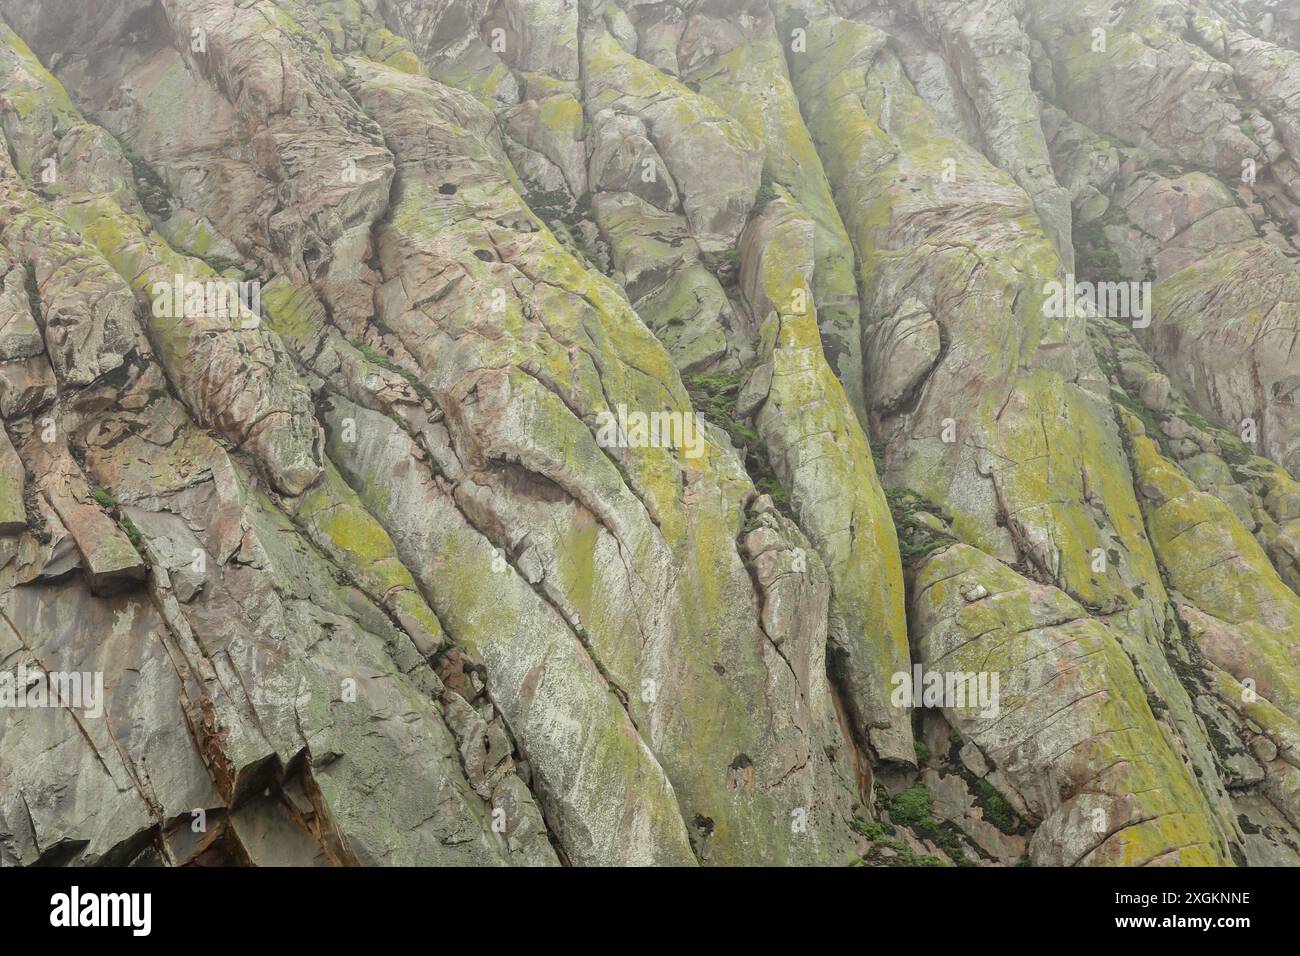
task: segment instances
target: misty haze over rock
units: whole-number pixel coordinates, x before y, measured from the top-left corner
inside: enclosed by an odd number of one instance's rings
[[[0,0],[0,860],[0,864],[325,865],[1299,865],[1300,840],[1300,4],[1269,0]]]

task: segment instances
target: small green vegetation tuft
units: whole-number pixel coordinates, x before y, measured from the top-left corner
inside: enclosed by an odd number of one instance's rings
[[[850,826],[875,845],[867,856],[855,861],[854,865],[864,865],[869,857],[874,864],[892,867],[942,867],[951,865],[941,859],[925,854],[917,853],[895,837],[895,828],[883,822],[854,818]],[[883,854],[879,852],[882,847],[892,851],[892,855]]]
[[[1221,425],[1190,409],[1184,409],[1178,415],[1188,423],[1212,436],[1218,446],[1221,456],[1229,465],[1240,466],[1247,464],[1253,456],[1252,450],[1239,436]]]
[[[240,261],[232,258],[215,254],[211,254],[202,257],[204,262],[218,274],[223,275],[232,270],[242,273],[242,265]]]
[[[1215,435],[1222,457],[1229,465],[1240,466],[1247,464],[1254,455],[1245,442],[1232,434],[1220,432]]]
[[[369,361],[386,369],[400,376],[410,384],[413,390],[421,397],[433,402],[432,392],[421,382],[416,374],[392,361],[388,356],[367,345],[353,342],[354,347]]]
[[[742,460],[758,491],[770,495],[774,503],[786,514],[790,516],[790,501],[772,466],[766,445],[756,430],[737,416],[736,406],[739,393],[745,379],[745,372],[695,375],[686,379],[684,383],[695,407],[708,421],[725,431],[733,444],[741,453]]]
[[[932,526],[920,517],[922,513],[941,518],[945,516],[942,510],[922,494],[907,489],[889,488],[885,493],[895,525],[899,542],[900,555],[905,562],[926,555],[956,540],[953,536]]]
[[[1118,225],[1126,223],[1127,219],[1121,211],[1113,206],[1101,216],[1085,224],[1076,224],[1073,239],[1076,252],[1076,272],[1079,277],[1090,281],[1116,281],[1124,278],[1121,263],[1105,233],[1107,225]]]
[[[117,500],[109,493],[101,489],[96,489],[92,492],[91,496],[100,506],[107,510],[115,510],[118,505]]]
[[[894,824],[906,826],[923,839],[927,839],[937,846],[958,866],[969,866],[973,864],[966,855],[955,830],[951,824],[936,822],[932,815],[931,798],[924,784],[918,783],[899,793],[889,803],[889,816]]]
[[[567,190],[562,188],[551,190],[534,189],[527,191],[524,197],[526,203],[536,216],[544,222],[561,221],[567,222],[574,213],[574,204]]]
[[[525,202],[535,215],[549,226],[559,223],[575,228],[581,221],[593,219],[591,193],[586,193],[574,200],[567,190],[562,187],[553,190],[535,189],[528,189],[523,197]]]
[[[714,274],[722,285],[729,286],[735,283],[739,276],[740,264],[740,254],[738,249],[734,246],[726,250],[702,253],[701,259],[706,268]]]
[[[574,201],[566,189],[559,188],[554,190],[528,189],[524,195],[524,201],[536,216],[544,222],[561,244],[570,252],[584,261],[586,266],[599,269],[601,263],[608,260],[597,250],[589,247],[584,240],[580,224],[585,221],[594,221],[591,194],[585,193]]]
[[[855,817],[851,824],[856,831],[868,839],[874,842],[882,841],[894,835],[896,831],[893,827],[882,822]]]
[[[122,528],[130,542],[137,550],[142,552],[144,539],[142,533],[129,516],[122,514],[120,522]]]
[[[869,445],[873,463],[877,476],[883,475],[885,470],[884,463],[886,447],[883,441],[873,439],[869,441]]]
[[[771,181],[765,174],[756,193],[754,204],[750,214],[751,218],[756,217],[762,213],[770,202],[777,198],[778,194]]]
[[[1010,834],[1022,832],[1025,828],[1022,822],[1008,801],[986,779],[976,779],[974,786],[976,801],[983,809],[985,818],[1002,832]]]
[[[1177,460],[1170,447],[1168,438],[1161,429],[1153,413],[1144,405],[1130,396],[1119,384],[1113,384],[1110,393],[1113,402],[1123,407],[1140,419],[1147,436],[1155,442],[1163,455],[1171,460]]]
[[[167,219],[171,214],[173,201],[171,192],[164,181],[154,168],[141,158],[128,153],[126,157],[132,168],[135,191],[146,212],[152,217],[158,219]]]
[[[34,265],[30,263],[26,267],[25,286],[29,301],[29,309],[38,328],[44,329],[43,308],[41,296]]]
[[[890,814],[892,822],[911,827],[915,827],[927,822],[932,823],[931,812],[931,799],[927,789],[923,784],[919,783],[893,797],[890,803]]]

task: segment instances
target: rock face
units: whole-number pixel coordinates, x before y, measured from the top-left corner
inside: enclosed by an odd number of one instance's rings
[[[0,824],[0,863],[219,865],[1300,865],[1300,414],[1300,16],[1261,0],[681,0],[128,0],[0,0]]]

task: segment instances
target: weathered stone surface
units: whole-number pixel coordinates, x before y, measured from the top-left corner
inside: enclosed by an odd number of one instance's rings
[[[1109,0],[1051,0],[1027,6],[1028,26],[1053,65],[1057,83],[1057,101],[1075,118],[1092,128],[1145,148],[1173,162],[1193,162],[1230,176],[1239,175],[1244,158],[1268,162],[1255,132],[1242,129],[1244,118],[1232,68],[1215,59],[1186,36],[1185,4],[1162,4],[1155,0],[1124,4]]]
[[[868,372],[873,405],[886,414],[899,411],[923,383],[940,356],[942,345],[941,327],[919,299],[904,302],[898,312],[877,324],[872,330],[868,353],[871,357]]]
[[[423,433],[447,486],[408,468],[401,494],[384,489],[392,471],[371,453],[360,459],[336,436],[344,473],[407,554],[469,554],[486,569],[498,562],[511,599],[482,595],[517,624],[491,627],[455,584],[468,568],[425,564],[421,579],[453,636],[481,656],[499,683],[494,695],[526,752],[550,822],[575,860],[679,859],[689,845],[681,815],[713,821],[692,835],[700,853],[715,861],[833,854],[834,842],[792,843],[789,827],[757,823],[799,806],[814,815],[841,813],[824,748],[807,748],[774,728],[796,727],[837,737],[826,696],[811,710],[787,662],[767,641],[714,643],[727,634],[761,635],[750,581],[734,545],[748,482],[718,447],[705,439],[698,466],[678,447],[608,447],[627,471],[625,480],[594,439],[595,414],[609,403],[637,410],[666,397],[682,409],[683,393],[666,355],[604,279],[584,273],[546,231],[538,231],[503,181],[482,176],[499,161],[488,137],[466,131],[491,129],[491,118],[474,100],[442,86],[357,63],[360,99],[380,121],[402,158],[399,205],[379,236],[380,267],[395,280],[377,298],[383,322],[410,353],[410,365],[446,414],[445,425]],[[696,701],[676,689],[700,681],[754,704],[770,681],[790,690],[771,697],[772,731],[740,718],[701,731],[674,702],[692,710]],[[702,749],[724,767],[745,753],[767,788],[733,790],[700,766]],[[700,599],[679,583],[693,579],[698,561],[718,561],[731,599]],[[556,714],[575,710],[602,731],[577,748],[548,730]],[[463,328],[462,302],[489,303],[506,276],[507,338],[490,310],[474,329]],[[571,793],[560,781],[587,765],[609,785],[592,793]],[[543,366],[500,367],[520,355],[525,340],[555,356]],[[662,469],[716,486],[725,498],[685,492],[681,477],[664,482]],[[645,768],[633,777],[593,770],[629,758]],[[626,812],[627,792],[637,792],[639,824],[615,826]],[[454,274],[460,278],[439,296],[421,290],[430,279],[443,286]],[[467,159],[449,170],[438,158],[449,151]],[[817,655],[822,637],[806,635],[804,654]],[[546,658],[571,660],[528,676]],[[594,368],[584,358],[598,342],[600,359]],[[533,485],[555,489],[539,498],[525,492]],[[472,210],[471,218],[447,219],[455,208]],[[773,808],[756,815],[748,806],[757,800]],[[423,122],[405,125],[415,103]],[[407,506],[429,517],[413,525]],[[653,837],[628,843],[636,831]]]
[[[593,190],[608,192],[628,192],[666,212],[671,212],[679,208],[678,194],[664,162],[648,138],[645,123],[634,115],[619,114],[607,109],[593,119],[591,136],[592,148],[590,163],[590,183]]]
[[[896,561],[897,540],[884,496],[877,484],[868,441],[823,355],[811,295],[813,223],[787,194],[772,200],[742,235],[742,286],[751,311],[763,321],[759,368],[771,366],[770,380],[754,414],[794,512],[827,567],[832,582],[828,637],[832,653],[839,656],[845,702],[876,756],[884,760],[912,762],[914,753],[908,708],[890,702],[891,677],[909,668],[901,565]]]
[[[1068,272],[1074,267],[1069,196],[1054,177],[1047,145],[1038,119],[1039,103],[1031,84],[1030,44],[1017,19],[1022,5],[1008,0],[973,7],[958,0],[914,0],[913,5],[926,29],[939,40],[947,61],[960,78],[971,100],[978,124],[980,146],[997,165],[1008,171],[1029,195],[1044,229],[1055,246]]]
[[[27,520],[24,498],[25,475],[22,463],[7,435],[0,431],[0,534],[5,536],[17,534],[26,528]]]
[[[738,237],[757,192],[763,163],[763,147],[747,130],[710,100],[695,93],[644,62],[628,55],[604,29],[594,29],[584,36],[583,57],[587,111],[595,116],[605,109],[633,113],[641,117],[678,190],[694,238],[705,252],[719,252],[730,248]]]
[[[853,251],[833,198],[820,157],[800,113],[800,105],[790,81],[781,40],[767,3],[745,2],[738,10],[735,4],[697,5],[687,22],[680,43],[684,78],[740,122],[764,147],[763,178],[786,187],[814,223],[813,241],[815,260],[812,290],[823,349],[864,428],[867,420],[863,388],[862,345]],[[652,7],[639,11],[646,15],[665,9]]]
[[[692,0],[124,0],[0,0],[0,669],[38,696],[76,670],[103,694],[54,707],[0,707],[0,864],[270,865],[1297,864],[1300,827],[1300,439],[1295,223],[1300,220],[1300,15],[1268,0],[901,0]],[[167,291],[180,283],[244,282],[258,305],[223,312]],[[977,700],[901,693],[914,671],[973,677]],[[1100,296],[1101,309],[1074,308],[1072,281],[1138,283]]]
[[[937,553],[917,573],[909,597],[924,667],[973,673],[990,668],[1000,674],[1000,707],[993,714],[975,704],[943,708],[947,719],[978,747],[1039,823],[1028,851],[1033,862],[1058,865],[1223,864],[1228,851],[1211,824],[1211,813],[1190,772],[1173,749],[1164,743],[1137,679],[1123,664],[1124,653],[1106,628],[1057,589],[1034,584],[971,547],[958,544]],[[961,594],[962,586],[977,581],[989,588],[989,595],[971,604]]]

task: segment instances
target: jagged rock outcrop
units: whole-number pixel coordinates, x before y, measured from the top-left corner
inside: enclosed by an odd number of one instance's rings
[[[0,864],[217,865],[1300,865],[1300,288],[1300,18],[1269,0],[906,0],[130,0],[0,0]]]

